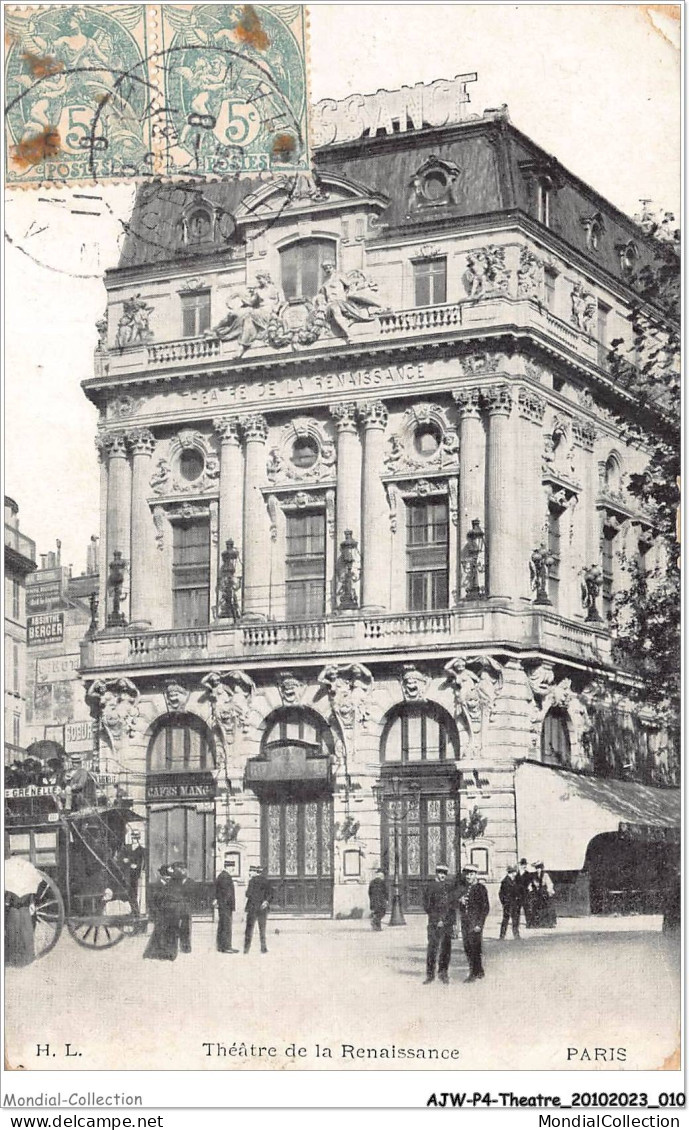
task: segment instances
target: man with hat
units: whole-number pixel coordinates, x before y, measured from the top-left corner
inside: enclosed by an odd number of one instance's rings
[[[246,921],[244,943],[244,954],[249,953],[253,936],[254,926],[258,922],[261,949],[261,953],[267,953],[266,934],[266,924],[268,912],[273,895],[272,888],[262,867],[258,866],[250,866],[250,877],[246,892]]]
[[[469,983],[485,976],[482,961],[482,941],[484,924],[489,912],[489,900],[485,886],[478,881],[478,868],[473,865],[468,865],[463,868],[464,889],[458,901],[463,945],[469,964],[469,974],[464,982]]]
[[[119,855],[119,863],[125,878],[127,889],[127,895],[132,914],[138,916],[140,912],[138,894],[140,878],[144,869],[145,861],[145,854],[141,844],[140,832],[136,829],[132,829],[130,836],[130,843],[124,843]]]
[[[521,906],[521,892],[518,882],[518,873],[516,865],[511,864],[507,868],[507,872],[501,883],[499,890],[499,897],[503,911],[503,915],[500,930],[500,941],[505,939],[509,923],[511,922],[513,937],[520,938],[519,925]]]
[[[372,929],[378,931],[382,929],[382,919],[386,912],[388,900],[387,886],[384,869],[379,868],[376,872],[375,876],[369,885],[369,900],[371,915],[371,921]]]
[[[239,951],[232,947],[232,933],[233,913],[235,909],[235,889],[232,874],[234,859],[232,855],[225,855],[223,869],[216,878],[215,887],[215,905],[218,911],[218,922],[216,938],[216,949],[222,953],[235,953]]]
[[[527,859],[523,857],[519,861],[519,868],[516,880],[520,898],[520,907],[523,907],[525,924],[527,928],[531,928],[533,924],[533,906],[532,891],[533,869],[529,867]]]
[[[424,984],[434,982],[436,969],[436,959],[439,980],[445,984],[449,983],[449,971],[453,932],[456,921],[456,915],[453,891],[447,882],[448,868],[445,864],[437,864],[435,878],[427,883],[424,889],[423,898],[424,909],[428,917],[427,934],[426,976]]]
[[[84,767],[81,755],[75,753],[70,756],[70,767],[65,779],[65,810],[76,812],[96,805],[97,795],[96,783],[91,773]]]

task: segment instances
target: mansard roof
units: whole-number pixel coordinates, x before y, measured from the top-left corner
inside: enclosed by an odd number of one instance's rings
[[[495,217],[507,213],[523,213],[538,222],[535,184],[541,179],[553,192],[549,232],[621,282],[626,281],[625,253],[632,246],[637,269],[653,259],[653,240],[634,222],[517,129],[504,109],[439,129],[429,127],[323,146],[314,151],[316,177],[326,181],[330,196],[375,201],[379,216],[376,239],[421,231],[425,238],[443,230],[461,230],[474,224],[479,217]],[[233,180],[175,183],[153,182],[139,188],[118,268],[139,267],[224,252],[242,242],[235,223],[250,216],[255,202],[270,211],[270,196],[277,190],[264,175]],[[214,207],[225,222],[214,225],[214,238],[197,245],[183,245],[178,227],[195,196]],[[452,182],[452,194],[435,206],[414,207],[413,188],[434,164],[445,169]],[[304,207],[319,207],[318,200],[304,198]],[[596,228],[601,236],[592,247],[591,233]]]

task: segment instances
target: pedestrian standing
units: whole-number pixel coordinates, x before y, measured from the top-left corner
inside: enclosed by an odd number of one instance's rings
[[[240,951],[232,947],[232,937],[233,915],[235,908],[235,887],[231,871],[234,861],[232,856],[225,856],[223,869],[217,877],[215,884],[215,905],[218,911],[218,920],[216,940],[216,949],[222,953],[236,953]]]
[[[375,876],[369,885],[369,899],[371,915],[371,925],[373,930],[381,931],[382,927],[382,920],[387,910],[388,899],[387,886],[385,876],[385,872],[379,868],[376,872]]]
[[[127,896],[132,914],[138,916],[140,912],[139,899],[138,895],[140,879],[144,869],[145,861],[145,854],[140,842],[140,833],[135,828],[131,833],[131,842],[123,846],[119,856],[119,863],[126,881]]]
[[[525,926],[530,929],[533,925],[533,896],[531,888],[533,877],[533,871],[529,866],[526,858],[519,859],[519,867],[516,881],[518,886],[520,897],[520,905],[524,911],[524,916]]]
[[[250,877],[246,892],[246,921],[244,943],[244,954],[248,953],[251,946],[255,924],[258,923],[261,953],[267,953],[266,934],[266,925],[268,913],[273,896],[272,887],[268,880],[264,869],[259,866],[251,866],[250,871]]]
[[[35,902],[39,888],[44,881],[44,877],[30,862],[22,857],[16,855],[6,858],[4,867],[5,889],[4,898],[5,908],[4,935],[5,947],[4,952],[6,965],[21,967],[30,965],[35,960],[35,941],[34,936]]]
[[[482,961],[482,951],[483,929],[489,910],[489,901],[486,888],[478,879],[478,868],[473,865],[468,865],[463,869],[464,889],[458,901],[462,936],[464,948],[469,964],[469,973],[464,983],[470,983],[485,976]]]
[[[179,909],[179,948],[181,953],[188,954],[192,952],[192,908],[194,901],[194,884],[188,875],[186,864],[180,861],[176,861],[171,865],[172,875],[171,883],[172,891],[177,900]]]
[[[436,868],[435,879],[426,884],[423,895],[424,909],[428,917],[427,932],[426,976],[424,984],[434,982],[436,972],[436,960],[439,980],[443,983],[449,983],[449,970],[454,926],[456,922],[456,912],[454,902],[454,892],[447,881],[448,867],[440,863]]]
[[[159,880],[151,886],[149,892],[148,907],[153,923],[153,930],[143,955],[145,959],[153,960],[174,961],[178,952],[180,917],[180,906],[178,893],[173,889],[172,878],[173,868],[167,864],[159,867]]]
[[[516,865],[508,865],[506,874],[501,883],[499,890],[499,898],[502,906],[503,914],[500,930],[500,937],[502,941],[506,937],[508,926],[511,922],[513,937],[520,938],[519,924],[521,909],[521,892],[517,879],[518,873]]]
[[[539,861],[534,864],[535,869],[531,885],[531,892],[533,900],[533,926],[540,928],[554,928],[557,923],[554,886],[550,877],[544,868],[543,862]]]

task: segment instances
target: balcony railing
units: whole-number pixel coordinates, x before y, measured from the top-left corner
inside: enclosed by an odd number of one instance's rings
[[[326,641],[326,621],[267,623],[244,625],[242,629],[244,646],[249,649],[254,650],[277,648],[283,646],[320,644]]]
[[[208,631],[201,629],[176,629],[170,631],[143,633],[135,635],[129,637],[129,656],[133,661],[144,659],[165,657],[167,653],[179,654],[193,651],[206,652],[208,645]]]
[[[19,531],[15,527],[5,524],[4,531],[4,542],[5,546],[10,548],[32,561],[36,562],[36,547],[35,542]]]
[[[452,629],[452,613],[448,611],[407,613],[402,615],[386,615],[373,618],[364,618],[363,623],[363,631],[364,639],[368,641],[379,640],[392,637],[420,635],[448,635]]]
[[[381,340],[433,337],[442,332],[468,340],[489,330],[498,333],[503,329],[532,329],[559,342],[594,363],[598,361],[598,345],[590,336],[531,299],[512,298],[502,293],[459,302],[380,313],[379,318],[349,326],[351,344],[366,343]],[[245,354],[241,354],[236,342],[209,338],[189,338],[97,352],[96,374],[113,376],[137,371],[155,371],[165,368],[183,368],[190,365],[230,364],[234,362],[308,354],[342,344],[339,339],[323,336],[310,345],[275,348],[258,339]]]

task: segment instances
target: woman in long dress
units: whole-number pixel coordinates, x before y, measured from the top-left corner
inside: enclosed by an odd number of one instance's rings
[[[535,866],[535,873],[531,887],[533,898],[533,925],[538,928],[554,928],[557,923],[557,918],[554,899],[554,888],[551,878],[545,870],[543,862],[537,862]]]
[[[159,868],[160,881],[151,887],[149,895],[149,908],[153,921],[153,930],[143,955],[145,959],[168,961],[173,961],[177,958],[180,930],[180,914],[179,895],[171,881],[172,868],[166,864]]]
[[[5,963],[10,966],[25,967],[35,960],[34,920],[35,898],[43,877],[29,861],[17,856],[5,859]]]

